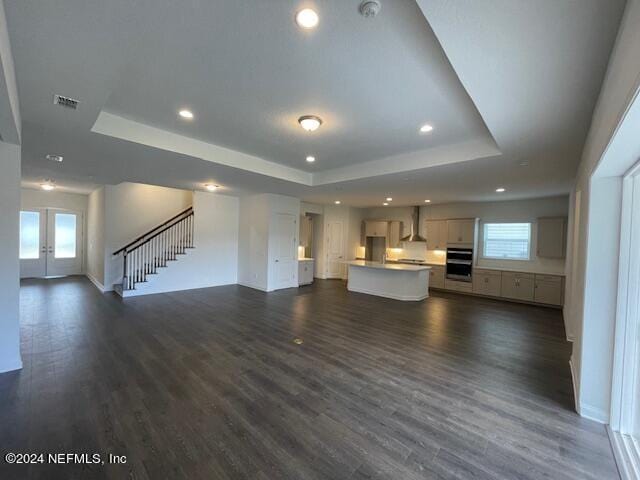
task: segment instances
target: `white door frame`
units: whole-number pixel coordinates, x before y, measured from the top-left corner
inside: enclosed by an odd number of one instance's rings
[[[623,187],[617,309],[616,314],[614,356],[611,403],[611,437],[623,478],[640,478],[640,447],[632,434],[639,435],[638,426],[640,422],[640,265],[640,251],[637,247],[640,243],[640,161],[623,177]]]

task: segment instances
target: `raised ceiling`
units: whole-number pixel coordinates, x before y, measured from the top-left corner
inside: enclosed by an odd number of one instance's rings
[[[494,200],[496,186],[505,184],[508,193],[499,198],[516,198],[567,193],[570,188],[624,4],[622,0],[585,0],[568,2],[387,0],[377,18],[366,19],[358,14],[359,1],[332,0],[323,2],[218,0],[206,2],[63,0],[55,2],[5,2],[20,94],[23,122],[23,181],[29,186],[49,177],[70,191],[88,192],[97,185],[133,181],[194,189],[209,181],[223,184],[227,193],[276,192],[321,202],[333,201],[339,194],[344,205],[377,205],[386,194],[393,194],[395,204],[412,204],[428,197],[435,201]],[[296,10],[311,5],[321,15],[317,30],[301,31],[293,21]],[[321,115],[325,123],[314,133],[303,132],[296,119],[303,114]],[[55,92],[81,100],[78,111],[64,110],[51,102]],[[194,111],[195,119],[187,122],[175,114],[184,106]],[[47,152],[66,156],[62,165],[43,160]],[[417,133],[423,122],[434,125],[433,133]],[[317,157],[313,165],[304,161],[307,154]]]

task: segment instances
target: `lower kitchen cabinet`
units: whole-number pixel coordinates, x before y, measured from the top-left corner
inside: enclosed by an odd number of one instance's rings
[[[472,293],[472,282],[465,282],[461,281],[451,280],[445,278],[445,289],[450,290],[469,293]]]
[[[501,277],[501,297],[525,301],[534,301],[534,274],[515,272],[509,272],[503,271]]]
[[[312,284],[314,280],[314,259],[302,259],[298,261],[298,281],[299,285],[305,285]]]
[[[474,268],[472,277],[473,279],[473,293],[490,296],[501,296],[502,271],[475,269]]]
[[[563,305],[563,279],[561,276],[547,275],[543,275],[535,274],[534,298],[534,302],[553,305]]]
[[[431,269],[429,275],[429,287],[436,288],[445,288],[445,266],[441,265],[430,265]]]

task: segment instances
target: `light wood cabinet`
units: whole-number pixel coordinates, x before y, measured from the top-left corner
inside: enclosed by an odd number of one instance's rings
[[[503,271],[501,278],[501,297],[527,301],[534,301],[534,274],[515,272],[507,272]]]
[[[388,229],[388,222],[384,221],[365,221],[365,235],[368,237],[387,237]]]
[[[553,258],[564,258],[566,250],[566,236],[567,222],[565,217],[545,217],[537,219],[537,246],[536,253],[538,257]]]
[[[563,279],[561,276],[547,275],[543,275],[535,274],[534,297],[534,301],[538,303],[561,306],[563,303],[564,294],[563,287]]]
[[[307,285],[313,283],[314,279],[314,260],[300,260],[298,263],[298,285]]]
[[[429,273],[429,287],[436,288],[445,288],[445,266],[441,265],[430,265],[431,269]]]
[[[502,271],[474,269],[472,277],[473,279],[473,292],[481,295],[496,296],[501,296]]]
[[[450,290],[469,293],[472,293],[472,282],[466,282],[451,280],[445,278],[445,289]]]
[[[447,220],[447,243],[452,245],[461,244],[474,244],[475,228],[476,223],[474,219],[459,219],[457,220]]]
[[[389,248],[401,248],[402,246],[401,237],[402,223],[399,221],[392,221],[388,223],[387,246]]]
[[[446,250],[448,233],[446,220],[425,220],[426,239],[427,249],[430,250]]]

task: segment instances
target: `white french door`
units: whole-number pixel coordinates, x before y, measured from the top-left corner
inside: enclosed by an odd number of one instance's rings
[[[21,278],[69,275],[78,274],[82,271],[82,233],[83,218],[80,212],[57,209],[52,209],[37,208],[20,211],[20,262]]]

